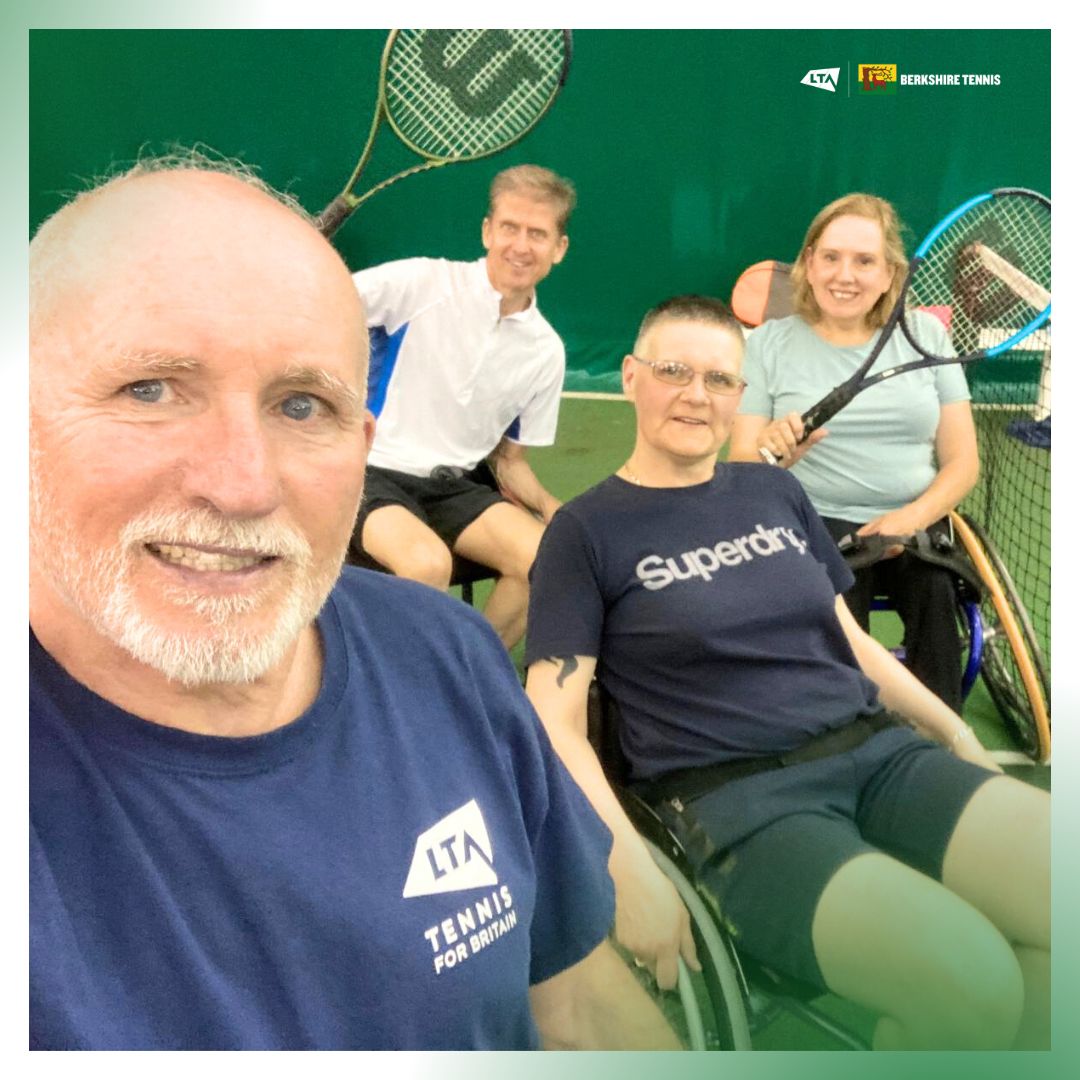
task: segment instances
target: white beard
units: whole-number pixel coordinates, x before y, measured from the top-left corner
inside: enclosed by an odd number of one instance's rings
[[[294,529],[264,520],[231,521],[208,509],[171,512],[149,511],[126,523],[113,547],[90,552],[78,546],[79,530],[58,511],[52,493],[40,481],[40,461],[31,448],[31,543],[34,557],[59,593],[98,633],[167,678],[188,687],[254,682],[273,668],[316,617],[338,577],[344,557],[317,569],[309,543]],[[290,579],[272,591],[285,593],[277,600],[277,611],[270,626],[258,631],[244,628],[245,617],[274,602],[269,590],[234,597],[206,595],[194,589],[171,588],[161,596],[164,608],[188,609],[200,617],[201,625],[197,630],[169,631],[156,623],[153,616],[140,608],[131,579],[136,560],[150,557],[143,548],[147,542],[167,542],[183,545],[203,545],[253,551],[278,557]]]

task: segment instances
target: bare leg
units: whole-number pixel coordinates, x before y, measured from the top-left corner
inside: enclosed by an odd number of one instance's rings
[[[385,505],[373,510],[365,519],[361,541],[366,552],[397,576],[408,578],[445,590],[449,584],[452,568],[452,556],[450,550],[436,534],[407,509],[397,505]]]
[[[464,529],[454,545],[455,552],[498,571],[500,576],[483,611],[508,649],[516,644],[524,634],[527,613],[528,591],[528,573],[533,563],[544,526],[529,513],[508,503],[499,503],[488,508]]]
[[[984,913],[1013,945],[1025,976],[1025,1008],[1017,1047],[1048,1048],[1050,1031],[1050,801],[1046,792],[1008,777],[995,777],[976,792],[962,814],[947,849],[943,866],[943,883]]]
[[[873,1041],[876,1049],[931,1048],[993,1049],[1010,1047],[1019,1028],[1024,998],[1023,975],[1010,945],[989,920],[966,901],[932,879],[884,854],[863,854],[849,861],[832,877],[817,906],[812,931],[814,949],[827,985],[837,994],[882,1013]]]

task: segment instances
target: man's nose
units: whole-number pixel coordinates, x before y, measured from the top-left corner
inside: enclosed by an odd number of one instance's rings
[[[240,518],[262,517],[272,513],[281,503],[281,481],[279,469],[279,449],[274,443],[267,419],[257,404],[245,402],[227,402],[199,416],[188,433],[189,440],[182,454],[182,488],[186,497],[195,502],[212,506],[224,516]]]

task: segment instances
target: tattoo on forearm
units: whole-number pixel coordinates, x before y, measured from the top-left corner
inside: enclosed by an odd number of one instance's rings
[[[565,680],[572,675],[578,669],[579,665],[574,655],[567,657],[550,657],[544,658],[549,662],[556,664],[561,664],[561,668],[556,680],[558,689],[561,689]]]

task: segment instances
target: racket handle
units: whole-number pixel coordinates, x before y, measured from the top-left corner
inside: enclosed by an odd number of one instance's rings
[[[356,205],[351,205],[344,196],[339,195],[322,212],[315,221],[315,226],[324,237],[330,239],[351,214]]]
[[[846,385],[838,386],[808,410],[802,414],[804,427],[802,436],[799,440],[800,444],[805,441],[853,399],[859,388]]]
[[[800,416],[804,425],[802,436],[798,440],[799,446],[803,443],[853,398],[857,392],[848,386],[844,385],[836,388]],[[759,454],[765,463],[772,465],[779,465],[779,459],[767,447],[759,447]]]

